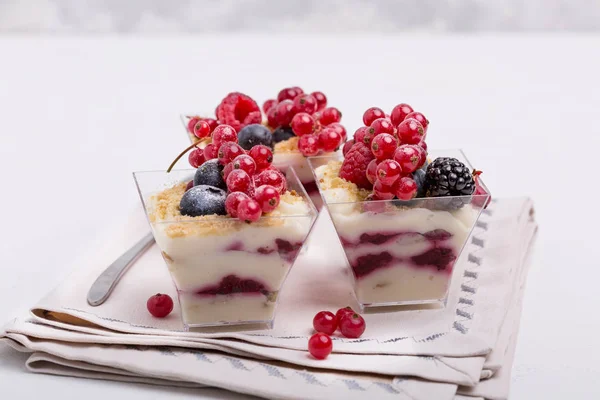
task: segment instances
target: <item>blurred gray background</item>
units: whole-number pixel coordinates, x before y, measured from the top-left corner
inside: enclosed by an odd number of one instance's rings
[[[585,32],[600,31],[600,0],[299,0],[66,0],[0,0],[0,33],[53,34],[90,33],[94,34],[117,33],[127,34],[132,33],[159,34],[171,33],[254,32],[331,33],[416,31],[421,32],[484,32],[488,31],[525,32]]]

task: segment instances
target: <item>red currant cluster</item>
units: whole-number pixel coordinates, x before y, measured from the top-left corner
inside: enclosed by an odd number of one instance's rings
[[[263,110],[267,117],[269,126],[273,129],[281,127],[291,127],[294,134],[300,138],[298,144],[299,151],[305,156],[312,156],[317,155],[319,151],[332,152],[345,142],[347,134],[345,128],[339,123],[342,115],[338,109],[333,107],[327,107],[327,99],[324,93],[317,91],[307,95],[300,87],[283,88],[278,94],[277,99],[266,100],[263,106]]]
[[[413,111],[412,107],[407,104],[400,104],[392,109],[391,115],[386,115],[380,108],[374,107],[367,109],[363,115],[364,126],[357,129],[354,135],[354,140],[349,141],[343,148],[345,159],[340,172],[340,176],[355,183],[361,187],[367,187],[372,186],[374,200],[390,200],[396,197],[402,200],[409,200],[415,197],[418,189],[417,184],[412,176],[414,172],[423,167],[427,158],[427,147],[425,139],[429,122],[422,113]],[[365,154],[365,148],[370,149],[370,154]],[[365,175],[368,181],[363,180]]]
[[[321,311],[314,316],[313,321],[313,328],[318,332],[311,336],[308,343],[308,349],[311,355],[318,359],[325,359],[331,352],[333,348],[333,344],[330,336],[339,328],[342,335],[348,338],[359,338],[364,332],[366,328],[366,323],[362,316],[361,316],[349,307],[339,309],[335,314],[329,311]]]

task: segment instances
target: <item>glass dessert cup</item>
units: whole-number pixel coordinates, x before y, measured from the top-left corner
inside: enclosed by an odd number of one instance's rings
[[[255,222],[249,223],[228,216],[212,215],[193,217],[181,215],[178,210],[179,200],[171,201],[184,195],[186,183],[193,178],[195,170],[177,170],[167,173],[162,171],[134,172],[134,178],[155,239],[176,287],[184,324],[186,328],[232,325],[257,324],[272,327],[279,293],[290,269],[301,251],[317,215],[316,211],[293,169],[285,170],[288,188],[276,210]]]
[[[347,201],[358,198],[350,193],[357,190],[356,185],[339,178],[333,165],[340,165],[341,156],[328,157],[312,157],[309,161],[325,205],[329,212],[352,273],[354,292],[358,302],[362,308],[424,304],[445,304],[447,297],[455,262],[459,257],[482,210],[481,206],[488,201],[490,194],[465,196],[416,198],[410,201],[394,200],[370,201]],[[443,156],[456,158],[472,169],[461,150],[438,152]]]
[[[289,167],[293,167],[305,190],[310,197],[316,209],[320,210],[322,206],[322,200],[320,195],[307,159],[298,149],[297,144],[298,139],[295,137],[275,144],[273,151],[273,160],[272,165],[279,170],[284,171]],[[189,131],[188,126],[189,121],[194,114],[181,114],[181,120],[187,136],[191,144],[200,141],[194,134]],[[205,147],[210,141],[202,142],[199,146],[201,148]],[[341,154],[341,151],[333,153],[327,153],[327,155]]]

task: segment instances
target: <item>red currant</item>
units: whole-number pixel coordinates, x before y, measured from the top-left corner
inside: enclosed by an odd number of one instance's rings
[[[413,172],[418,169],[421,157],[419,152],[412,146],[408,145],[401,145],[394,151],[393,159],[399,163],[401,167],[404,174],[408,174]]]
[[[229,175],[234,168],[233,169],[233,165],[230,161],[230,163],[225,164],[222,174],[223,175],[223,179],[226,180]]]
[[[376,159],[372,159],[374,160],[371,160],[367,167],[366,174],[367,179],[368,179],[371,184],[375,183],[375,182],[377,178],[377,171],[378,163],[379,163]]]
[[[418,164],[417,169],[421,168],[425,164],[427,157],[427,152],[419,145],[409,145],[413,148],[418,152],[419,156],[419,160]]]
[[[210,128],[210,132],[212,135],[212,133],[219,124],[217,120],[212,118],[203,118],[203,120],[209,124]]]
[[[262,214],[262,210],[259,204],[256,200],[249,198],[241,200],[238,206],[237,213],[240,220],[247,222],[254,222],[259,220]]]
[[[427,144],[423,139],[418,145],[425,150],[426,154],[427,152],[428,147]]]
[[[338,325],[344,315],[349,314],[354,314],[355,312],[351,307],[347,306],[346,307],[338,309],[336,313],[336,320],[338,321]]]
[[[194,186],[194,182],[192,179],[191,182],[190,180],[186,186],[186,191],[187,191],[193,187]]]
[[[293,111],[293,102],[290,100],[285,100],[276,105],[276,112],[277,126],[289,126],[295,113]]]
[[[385,114],[382,109],[381,109],[377,107],[371,107],[364,112],[363,117],[363,122],[366,126],[370,126],[373,121],[380,118],[385,118]]]
[[[303,89],[297,86],[291,88],[294,89],[298,94],[302,94],[304,93]]]
[[[329,335],[333,334],[336,331],[338,322],[335,314],[329,311],[319,311],[313,319],[313,326],[315,331],[325,333]]]
[[[401,144],[418,144],[423,140],[425,131],[423,127],[420,122],[415,119],[411,118],[406,118],[403,122],[399,124],[397,129]]]
[[[375,136],[385,133],[392,135],[395,133],[395,129],[391,122],[385,118],[378,118],[371,123],[369,127],[369,131]]]
[[[264,213],[270,212],[276,209],[280,202],[280,195],[278,191],[275,187],[268,185],[262,185],[256,189],[254,198],[258,203]]]
[[[245,152],[244,149],[235,142],[225,142],[219,147],[218,154],[219,162],[224,165],[230,162],[238,156],[246,153]]]
[[[473,170],[473,177],[476,186],[475,191],[473,194],[472,204],[480,208],[487,208],[487,207],[491,201],[491,196],[486,190],[480,182],[479,176],[482,174],[482,171],[477,170]],[[487,198],[483,197],[487,195]]]
[[[207,145],[204,149],[204,154],[205,160],[209,160],[214,159],[218,157],[218,152],[219,148],[214,144],[212,143]]]
[[[342,139],[342,142],[345,142],[347,138],[347,133],[345,127],[339,123],[332,123],[327,126],[327,128],[332,129],[339,133]]]
[[[425,132],[426,132],[429,124],[429,122],[425,116],[422,113],[418,112],[412,112],[406,116],[406,119],[412,118],[417,120],[422,125]]]
[[[352,314],[347,314],[343,316],[339,323],[340,331],[343,336],[350,338],[357,338],[361,336],[364,332],[366,327],[366,323],[362,316],[358,314],[354,313]]]
[[[254,160],[256,164],[257,171],[261,171],[267,169],[271,164],[273,160],[273,155],[272,150],[268,147],[264,145],[255,145],[250,149],[249,154]]]
[[[367,134],[368,127],[362,126],[364,127],[359,127],[355,132],[353,136],[356,143],[357,142],[363,142],[364,144],[364,139],[366,132]]]
[[[315,121],[313,117],[309,114],[305,112],[301,112],[293,116],[291,123],[292,130],[297,136],[301,136],[313,133],[315,129]]]
[[[396,191],[396,198],[403,200],[410,200],[414,198],[417,192],[418,187],[414,179],[410,177],[406,176],[399,179]]]
[[[237,134],[233,127],[226,125],[220,125],[215,128],[212,134],[212,141],[219,149],[223,143],[228,142],[233,142],[237,143]]]
[[[392,200],[395,196],[395,188],[393,185],[389,186],[384,184],[378,179],[376,179],[373,186],[373,190],[374,200]]]
[[[147,300],[147,308],[150,313],[155,317],[159,318],[163,318],[170,314],[173,309],[174,304],[172,298],[166,294],[162,294],[158,293]]]
[[[320,120],[321,125],[326,126],[333,123],[340,122],[341,120],[342,115],[340,111],[336,108],[332,107],[329,107],[322,110]]]
[[[326,128],[319,133],[318,138],[318,144],[319,148],[326,152],[331,152],[338,148],[341,142],[341,138],[340,134],[333,129]]]
[[[201,118],[196,116],[197,117],[192,117],[188,120],[187,127],[188,131],[193,134],[194,134],[194,126],[195,126],[197,122],[201,120]]]
[[[355,142],[354,140],[348,140],[344,145],[342,151],[343,155],[346,156],[346,155],[350,149],[351,149]]]
[[[390,117],[391,121],[394,126],[398,126],[405,119],[407,115],[413,112],[413,108],[409,105],[404,103],[401,103],[394,107],[391,113]]]
[[[210,136],[211,132],[211,130],[210,126],[207,122],[203,120],[199,120],[194,126],[193,131],[194,135],[199,138],[204,138]]]
[[[290,88],[285,88],[281,90],[278,94],[277,99],[278,102],[281,102],[285,100],[292,100],[297,96],[302,93],[302,89],[301,89],[297,87],[288,87]]]
[[[236,218],[238,217],[238,207],[242,200],[251,198],[245,193],[241,192],[231,192],[227,197],[225,201],[225,207],[226,211],[231,217]]]
[[[389,159],[393,157],[395,151],[398,146],[397,140],[391,135],[386,133],[382,133],[374,137],[371,143],[371,150],[374,156],[379,160]]]
[[[190,164],[193,168],[197,168],[204,163],[205,160],[204,155],[204,151],[205,150],[196,148],[191,152],[189,154],[188,159]]]
[[[267,114],[270,109],[275,105],[277,104],[277,100],[273,99],[267,99],[263,104],[262,109],[265,114]]]
[[[246,154],[241,154],[233,159],[232,164],[234,170],[239,169],[244,170],[249,176],[253,176],[257,170],[257,166],[253,158]]]
[[[317,135],[305,135],[300,137],[298,144],[298,149],[305,157],[318,155],[319,149],[319,141]]]
[[[317,111],[321,111],[322,110],[326,107],[327,103],[327,98],[324,93],[323,93],[319,91],[316,91],[310,94],[315,98],[315,99],[317,103]]]
[[[227,187],[230,192],[234,192],[238,191],[240,192],[249,193],[250,189],[252,185],[252,180],[250,176],[243,170],[239,169],[233,169],[229,174],[226,180]]]
[[[374,135],[372,131],[368,128],[366,128],[365,133],[363,137],[363,143],[370,147],[373,140],[375,136]]]
[[[312,95],[308,94],[302,94],[293,99],[293,105],[294,113],[299,113],[304,112],[312,115],[317,109],[317,101]]]
[[[273,169],[267,169],[258,174],[255,178],[255,182],[256,186],[268,185],[272,186],[276,188],[281,195],[287,190],[287,183],[285,178],[281,172],[277,170]]]
[[[308,344],[308,349],[310,353],[314,358],[319,359],[325,359],[331,353],[333,348],[333,344],[330,336],[324,333],[319,332],[310,337]]]
[[[393,185],[396,180],[401,176],[402,171],[401,167],[399,163],[393,160],[385,160],[378,164],[376,171],[376,175],[383,185],[389,186]]]
[[[276,104],[270,108],[266,113],[268,124],[271,128],[275,128],[279,126],[278,121],[277,104]]]

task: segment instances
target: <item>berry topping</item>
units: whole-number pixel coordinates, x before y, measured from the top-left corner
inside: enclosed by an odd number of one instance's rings
[[[281,90],[278,94],[277,99],[278,102],[281,102],[285,100],[293,100],[299,95],[303,93],[302,89],[301,89],[297,87],[292,87],[288,88],[285,88]]]
[[[318,138],[318,144],[319,148],[326,152],[331,152],[338,148],[341,143],[342,139],[341,135],[334,129],[327,127],[319,133]]]
[[[354,183],[361,188],[370,189],[372,185],[367,178],[366,175],[367,166],[374,157],[369,147],[363,143],[356,143],[347,154],[342,164],[339,175],[342,178]]]
[[[205,185],[212,186],[223,189],[227,189],[226,188],[225,182],[221,174],[223,170],[223,166],[215,159],[209,160],[203,163],[197,170],[194,177],[194,186]]]
[[[412,173],[418,169],[420,164],[421,156],[418,150],[414,147],[410,145],[400,145],[395,151],[393,155],[393,159],[399,163],[401,167],[404,174]]]
[[[335,314],[329,311],[319,311],[313,319],[313,326],[315,331],[323,333],[330,335],[336,331],[338,322]]]
[[[271,108],[272,107],[277,104],[277,100],[273,99],[269,99],[264,102],[262,108],[263,112],[266,114]]]
[[[423,139],[418,145],[424,149],[425,151],[426,153],[428,148],[426,143]]]
[[[190,189],[194,186],[194,183],[192,179],[191,182],[190,180],[186,186],[186,191]]]
[[[339,325],[339,321],[341,321],[342,317],[348,314],[353,314],[355,313],[353,309],[351,307],[347,306],[348,307],[341,308],[337,310],[336,314],[336,318]]]
[[[427,159],[427,153],[425,149],[419,145],[409,145],[412,147],[418,152],[420,158],[419,161],[417,169],[418,168],[422,168],[425,163],[426,163]]]
[[[191,152],[190,152],[188,156],[188,160],[191,166],[195,168],[197,168],[204,163],[205,160],[204,155],[204,151],[205,150],[196,148]]]
[[[374,136],[376,136],[385,133],[392,135],[395,133],[395,128],[389,120],[385,118],[378,118],[371,123],[369,127],[369,132]]]
[[[239,131],[238,136],[238,143],[243,149],[248,150],[257,145],[263,145],[272,148],[273,146],[273,137],[270,130],[266,127],[260,124],[252,124],[246,126]]]
[[[294,113],[306,113],[310,115],[317,111],[317,101],[312,95],[308,94],[302,94],[293,99],[293,109]]]
[[[319,359],[326,359],[331,352],[333,348],[333,344],[331,338],[327,334],[319,332],[310,337],[308,344],[308,348],[309,352],[314,358]]]
[[[262,214],[262,210],[259,204],[256,200],[249,198],[241,200],[239,204],[237,210],[238,218],[246,222],[254,222],[259,220]]]
[[[204,138],[210,136],[211,132],[211,128],[207,121],[201,120],[200,120],[194,125],[193,130],[193,132],[196,137],[200,138]]]
[[[270,212],[276,209],[279,204],[280,200],[280,195],[276,188],[272,186],[268,185],[262,185],[257,188],[254,197],[260,206],[263,212],[266,213]]]
[[[276,116],[275,114],[276,124],[273,126],[289,126],[291,122],[294,115],[293,108],[293,102],[290,100],[285,100],[281,102],[276,106]]]
[[[219,149],[215,144],[211,143],[204,148],[204,154],[205,160],[209,160],[217,158]]]
[[[229,174],[226,181],[227,187],[231,193],[236,191],[243,192],[248,194],[252,186],[252,179],[245,170],[238,169],[233,169]]]
[[[417,193],[418,187],[414,179],[410,177],[402,177],[398,182],[396,193],[396,197],[401,200],[410,200],[414,198]]]
[[[287,183],[284,175],[280,171],[271,169],[267,169],[255,176],[255,183],[257,187],[265,185],[269,185],[275,187],[278,192],[283,195],[287,189]]]
[[[317,135],[304,135],[300,137],[298,144],[298,149],[305,157],[318,155],[319,149],[319,141]]]
[[[340,111],[336,108],[332,107],[330,107],[323,109],[321,113],[320,122],[322,126],[326,126],[333,123],[340,122],[341,120],[342,115]]]
[[[210,132],[211,134],[214,130],[219,124],[217,120],[212,118],[203,118],[203,120],[209,124],[210,128]]]
[[[201,120],[201,118],[196,116],[195,117],[191,117],[188,121],[187,126],[187,128],[190,133],[194,134],[194,128],[197,122]]]
[[[162,294],[158,293],[158,294],[151,296],[147,301],[147,308],[150,313],[155,317],[160,318],[164,318],[172,312],[174,304],[172,298],[166,294]]]
[[[402,144],[419,144],[423,140],[425,131],[423,127],[420,122],[412,118],[408,118],[398,125],[397,132],[399,137]]]
[[[373,185],[373,200],[390,200],[394,198],[396,194],[396,188],[394,184],[390,185],[385,185],[381,180],[377,179]]]
[[[234,170],[240,169],[246,172],[249,176],[253,176],[257,170],[257,166],[254,160],[251,156],[246,154],[242,154],[233,159],[232,164]]]
[[[251,124],[260,123],[262,119],[260,108],[254,100],[245,94],[234,92],[226,96],[219,105],[216,110],[217,119],[223,124],[229,125],[237,132],[247,125]]]
[[[416,197],[424,197],[426,193],[425,183],[425,179],[426,173],[424,169],[419,169],[413,173],[412,176],[417,186],[417,190]]]
[[[367,167],[366,174],[367,178],[372,184],[376,182],[377,176],[377,168],[379,163],[376,159],[372,159],[374,160],[371,160]]]
[[[480,207],[487,208],[487,207],[491,201],[491,195],[487,199],[482,195],[489,195],[485,188],[481,185],[479,177],[483,172],[478,170],[473,170],[472,174],[476,187],[474,193],[474,195],[479,197],[474,197],[472,203],[476,206]]]
[[[436,159],[427,167],[426,176],[427,195],[432,197],[455,196],[460,196],[471,195],[475,190],[475,183],[472,175],[469,169],[461,162],[454,158],[441,157]]]
[[[268,124],[271,128],[279,126],[278,125],[278,121],[277,116],[278,118],[277,108],[277,104],[276,104],[270,108],[266,113]]]
[[[256,168],[259,172],[268,168],[271,164],[273,160],[273,154],[270,148],[266,146],[262,145],[257,145],[251,148],[249,152],[249,156],[253,158],[256,164]]]
[[[293,116],[291,123],[292,132],[298,136],[301,136],[314,133],[315,127],[316,124],[314,118],[309,114],[305,112],[301,112]]]
[[[222,278],[218,285],[212,285],[204,288],[196,293],[198,294],[211,295],[215,295],[219,294],[224,295],[234,293],[252,293],[265,291],[265,285],[253,279],[247,279],[241,278],[232,274]]]
[[[323,93],[319,91],[316,91],[310,94],[315,98],[315,99],[317,103],[317,110],[315,111],[320,111],[324,109],[326,107],[327,103],[327,98],[324,93]]]
[[[278,143],[289,139],[295,136],[295,135],[291,127],[277,127],[273,132],[273,141],[274,143]]]
[[[334,129],[338,134],[339,132],[341,139],[342,137],[342,142],[346,142],[347,137],[347,133],[345,127],[339,123],[332,123],[327,126],[328,129]]]
[[[350,149],[354,144],[355,143],[354,139],[353,139],[346,142],[345,143],[342,150],[343,155],[346,156],[346,155]]]
[[[353,314],[348,313],[342,317],[339,323],[340,332],[341,332],[343,336],[350,338],[357,338],[361,336],[364,332],[366,327],[366,323],[362,316],[358,315],[360,314],[352,313]]]
[[[377,165],[376,170],[376,176],[378,180],[382,183],[387,186],[393,185],[396,180],[401,176],[402,170],[400,164],[393,160],[388,160],[383,161]]]
[[[238,156],[245,153],[241,146],[234,142],[224,142],[220,147],[218,153],[218,158],[220,163],[224,165],[230,162]]]
[[[227,197],[225,202],[225,206],[227,214],[234,218],[238,218],[238,207],[241,201],[245,199],[249,199],[248,195],[242,192],[231,192]]]
[[[398,145],[396,138],[390,134],[386,133],[382,133],[374,137],[371,143],[371,149],[375,157],[379,160],[383,160],[392,158],[396,149]]]
[[[197,216],[217,214],[218,215],[226,215],[225,206],[226,192],[223,190],[213,186],[203,185],[196,185],[189,190],[186,191],[180,201],[180,205],[179,205],[181,214],[194,217]]]
[[[402,103],[394,107],[391,113],[390,118],[391,121],[394,126],[398,126],[405,119],[407,115],[414,111],[413,110],[413,109],[410,105]]]
[[[215,128],[212,134],[212,140],[213,144],[219,148],[223,143],[228,142],[233,142],[237,143],[237,134],[233,127],[226,125],[220,125]]]
[[[363,122],[366,126],[370,126],[374,120],[381,118],[385,118],[385,114],[382,109],[381,109],[377,107],[371,107],[364,112],[363,117]]]
[[[411,119],[409,118],[416,119],[422,125],[425,132],[427,132],[429,122],[425,116],[422,113],[418,112],[411,112],[411,113],[407,115],[405,119]]]
[[[222,172],[222,176],[225,181],[233,169],[233,165],[231,162],[226,164],[225,165]]]
[[[357,129],[354,134],[354,138],[355,142],[362,142],[366,144],[370,145],[370,141],[369,143],[365,142],[365,136],[369,128],[364,126]]]

